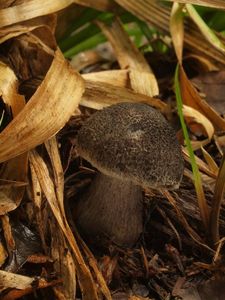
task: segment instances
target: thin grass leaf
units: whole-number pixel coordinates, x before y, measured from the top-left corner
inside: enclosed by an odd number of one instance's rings
[[[195,23],[204,36],[210,43],[215,48],[223,53],[225,53],[225,46],[216,35],[208,26],[201,17],[196,10],[193,5],[189,4],[186,4],[186,8],[188,13],[191,18]]]
[[[196,163],[193,150],[191,144],[189,137],[182,110],[182,105],[183,107],[179,81],[179,65],[177,65],[175,73],[175,91],[176,95],[177,107],[181,124],[186,143],[190,158],[194,179],[194,183],[197,195],[201,218],[206,230],[208,230],[209,220],[209,208],[206,202],[206,201],[203,189],[200,175],[199,170]]]
[[[76,45],[89,38],[90,38],[100,32],[100,30],[93,22],[91,23],[85,24],[86,26],[82,29],[80,28],[81,29],[77,32],[75,32],[71,35],[67,35],[65,39],[63,39],[59,45],[62,51],[64,51],[68,50]],[[109,13],[102,13],[97,15],[95,15],[97,16],[91,20],[94,21],[95,19],[102,20],[106,22],[110,22],[112,19],[113,18],[113,14]],[[79,27],[77,27],[78,30]]]
[[[81,30],[77,33],[71,36],[64,40],[63,41],[60,45],[61,50],[65,53],[70,50],[73,49],[81,44],[86,41],[91,39],[93,37],[100,33],[100,29],[94,24],[92,24]],[[79,47],[78,48],[79,50]]]
[[[102,43],[107,41],[106,37],[100,32],[87,39],[64,52],[64,56],[67,58],[70,58],[75,55],[83,51],[85,51],[89,49],[91,49]],[[129,36],[134,36],[140,33],[140,30],[137,28],[133,28],[135,29],[128,29],[127,32]]]
[[[139,20],[137,20],[137,23],[145,37],[146,37],[149,43],[153,42],[152,41],[153,35],[156,31],[155,29],[149,27],[147,23],[143,21]]]
[[[88,8],[84,10],[80,17],[72,21],[69,27],[64,34],[64,37],[68,37],[79,28],[80,28],[84,25],[86,25],[96,18],[98,16],[102,13],[101,12],[90,8]],[[64,49],[64,44],[67,39],[68,38],[61,38],[58,42],[59,47],[62,49]]]
[[[219,219],[220,211],[224,196],[225,188],[225,153],[224,153],[222,161],[220,167],[218,176],[216,182],[215,186],[215,190],[212,204],[212,208],[210,216],[210,230],[211,238],[214,244],[218,243],[220,238],[219,233]]]

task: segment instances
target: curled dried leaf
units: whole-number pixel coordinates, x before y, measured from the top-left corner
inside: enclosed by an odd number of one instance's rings
[[[19,155],[27,151],[44,142],[62,128],[77,107],[84,89],[83,81],[80,75],[75,72],[64,59],[60,51],[57,50],[51,66],[44,80],[24,108],[0,134],[0,162],[2,162]]]

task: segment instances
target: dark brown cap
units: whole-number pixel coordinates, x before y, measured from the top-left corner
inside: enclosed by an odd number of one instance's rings
[[[184,165],[180,146],[176,138],[175,132],[170,125],[165,119],[161,113],[146,104],[138,103],[119,103],[106,108],[93,114],[85,123],[78,134],[78,146],[80,155],[88,161],[101,172],[107,175],[122,179],[131,181],[146,188],[164,188],[173,189],[178,188],[180,182],[183,174]]]

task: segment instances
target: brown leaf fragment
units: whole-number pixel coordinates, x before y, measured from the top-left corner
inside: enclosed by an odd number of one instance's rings
[[[222,118],[212,107],[207,104],[207,102],[202,99],[196,90],[187,77],[183,68],[180,65],[180,79],[181,91],[183,103],[194,108],[200,112],[208,118],[216,128],[221,130],[225,130],[225,119]]]
[[[0,299],[5,300],[11,300],[18,299],[24,296],[33,292],[34,288],[35,285],[35,289],[40,289],[55,285],[61,282],[61,280],[53,280],[49,282],[42,278],[37,279],[39,278],[25,276],[8,272],[0,270],[0,281],[1,285],[0,287],[5,289],[8,288],[15,288],[7,293]]]
[[[8,256],[7,252],[1,240],[0,241],[0,267],[2,267],[2,266],[5,262]]]
[[[184,268],[181,257],[179,252],[175,247],[170,244],[166,244],[165,247],[166,250],[169,256],[173,259],[177,266],[179,270],[183,275],[184,273]]]
[[[114,270],[117,264],[117,257],[112,257],[112,258],[108,256],[103,256],[100,261],[99,264],[100,271],[102,272],[103,276],[106,281],[107,285],[108,283],[109,285],[112,280]]]

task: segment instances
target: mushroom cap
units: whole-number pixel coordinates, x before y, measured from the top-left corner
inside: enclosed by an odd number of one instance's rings
[[[78,149],[81,156],[88,161],[101,172],[107,175],[124,180],[128,180],[145,188],[162,188],[173,189],[178,188],[183,174],[184,164],[180,146],[176,138],[176,133],[160,112],[146,104],[140,103],[118,103],[95,113],[87,120],[79,131],[78,136]]]

